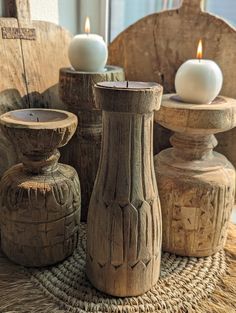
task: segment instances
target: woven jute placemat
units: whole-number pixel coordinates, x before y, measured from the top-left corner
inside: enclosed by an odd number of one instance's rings
[[[138,297],[120,298],[111,297],[99,292],[91,286],[86,277],[85,270],[86,227],[82,224],[78,248],[72,256],[63,262],[51,267],[40,269],[27,269],[13,264],[2,255],[0,259],[0,313],[23,312],[37,313],[48,312],[53,313],[66,312],[83,313],[87,312],[92,313],[137,313],[142,312],[157,313],[161,312],[172,313],[192,312],[203,313],[236,313],[236,245],[236,227],[231,227],[227,244],[225,251],[220,252],[211,257],[203,258],[192,258],[180,257],[166,253],[162,254],[161,279],[148,293]]]

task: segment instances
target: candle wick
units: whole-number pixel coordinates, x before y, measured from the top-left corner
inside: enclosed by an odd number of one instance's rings
[[[37,122],[39,122],[39,118],[37,116]]]
[[[130,87],[129,86],[129,81],[126,81],[126,88]]]

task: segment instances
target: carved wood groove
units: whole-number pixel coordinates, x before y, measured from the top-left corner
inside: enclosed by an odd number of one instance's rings
[[[101,109],[96,106],[93,87],[97,82],[114,80],[115,81],[124,81],[124,74],[123,69],[113,66],[107,66],[107,71],[96,73],[77,72],[70,68],[64,68],[60,69],[59,88],[60,97],[69,110],[78,116],[78,127],[75,135],[66,147],[62,151],[62,161],[73,166],[78,172],[81,182],[81,198],[82,202],[81,207],[81,220],[86,222],[89,203],[94,183],[96,177],[100,154],[101,139],[102,131],[102,118]]]
[[[55,115],[61,113],[63,119],[50,122],[49,112],[41,110],[21,110],[22,117],[25,112],[37,116],[39,111],[44,113],[49,122],[29,122],[25,125],[20,123],[14,114],[19,111],[10,112],[1,116],[0,120],[2,129],[8,137],[20,150],[22,163],[15,165],[5,172],[0,183],[1,203],[0,219],[1,225],[1,239],[2,249],[9,258],[15,262],[27,266],[46,266],[60,261],[72,254],[77,245],[80,217],[80,184],[76,171],[70,166],[58,163],[60,154],[57,148],[66,144],[75,131],[77,124],[76,116],[68,112],[62,111],[54,111]]]
[[[120,103],[120,107],[112,104],[113,99],[119,96],[111,93],[109,98],[105,97],[101,91],[96,89],[98,101],[105,108],[105,102],[111,102],[111,106],[121,112],[103,111],[103,140],[99,168],[92,195],[88,214],[87,275],[95,287],[107,293],[117,296],[124,296],[141,294],[151,288],[157,281],[160,273],[161,241],[161,219],[160,206],[153,164],[152,144],[153,132],[153,112],[148,112],[150,104],[147,100],[147,112],[141,113],[137,110],[137,114],[128,111],[129,105],[128,101],[132,101],[130,97]],[[128,103],[125,109],[123,103]],[[99,249],[96,242],[100,242]]]

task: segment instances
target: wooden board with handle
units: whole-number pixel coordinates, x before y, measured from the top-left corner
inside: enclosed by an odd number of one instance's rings
[[[169,93],[174,92],[174,82],[175,74],[180,65],[188,59],[195,58],[196,54],[198,40],[202,37],[204,46],[203,55],[204,58],[211,59],[218,63],[222,70],[224,77],[224,82],[221,94],[229,97],[236,98],[236,92],[235,84],[236,78],[236,30],[225,21],[220,18],[202,10],[202,0],[183,0],[181,8],[165,11],[153,14],[143,18],[125,30],[110,44],[109,51],[109,62],[125,68],[125,75],[128,80],[154,81],[163,85],[165,93]],[[219,142],[217,150],[223,153],[236,167],[236,130],[233,130],[217,135]],[[170,131],[158,126],[154,136],[154,144],[156,153],[170,145],[169,142]]]

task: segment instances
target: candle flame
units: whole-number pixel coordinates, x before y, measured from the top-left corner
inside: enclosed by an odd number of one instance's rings
[[[202,40],[200,39],[198,44],[197,53],[197,57],[198,59],[202,59],[203,51]]]
[[[85,33],[89,34],[90,32],[90,20],[88,16],[87,15],[85,22]]]

